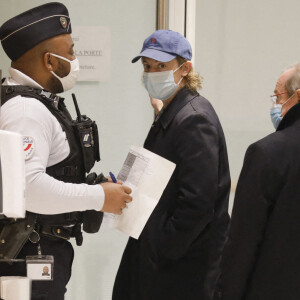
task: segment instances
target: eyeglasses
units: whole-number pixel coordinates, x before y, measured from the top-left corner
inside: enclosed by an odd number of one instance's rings
[[[277,97],[280,95],[285,94],[288,92],[284,92],[282,93],[281,93],[270,96],[271,98],[272,103],[275,104],[277,103]]]

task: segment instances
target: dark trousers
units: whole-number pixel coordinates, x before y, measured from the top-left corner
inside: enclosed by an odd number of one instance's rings
[[[32,281],[32,293],[31,300],[64,300],[64,296],[66,291],[66,286],[71,276],[71,270],[74,254],[73,247],[68,241],[62,240],[50,240],[45,238],[41,238],[40,242],[42,254],[45,255],[54,255],[54,281]],[[0,276],[26,276],[26,264],[17,262],[11,265],[4,263],[0,263]],[[25,258],[26,256],[37,255],[37,244],[33,244],[28,241],[24,246],[17,258]]]

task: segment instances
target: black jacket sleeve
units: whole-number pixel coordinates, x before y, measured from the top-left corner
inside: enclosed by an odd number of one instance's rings
[[[201,114],[194,112],[194,114],[188,116],[182,120],[178,127],[176,143],[174,151],[178,157],[177,172],[178,196],[177,196],[175,209],[166,221],[160,233],[159,243],[157,247],[158,252],[169,259],[177,259],[184,255],[189,248],[191,244],[201,233],[213,217],[214,213],[214,205],[217,197],[219,150],[217,129]]]

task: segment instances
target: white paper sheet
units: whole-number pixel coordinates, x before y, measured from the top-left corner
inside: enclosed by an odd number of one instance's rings
[[[111,226],[116,228],[134,238],[138,239],[146,223],[159,200],[175,168],[175,164],[141,147],[135,146],[131,146],[130,150],[121,170],[118,175],[117,178],[132,189],[133,202],[127,204],[128,208],[124,209],[122,215],[106,214],[104,216],[104,222],[108,223]]]
[[[0,277],[0,289],[1,299],[8,300],[30,300],[31,292],[31,283],[30,279],[26,277],[14,276],[3,276],[5,277]]]
[[[23,138],[20,134],[12,132],[0,130],[0,214],[4,214],[6,217],[17,218],[25,218],[25,167],[23,145]]]
[[[80,65],[80,71],[78,81],[106,81],[110,80],[111,60],[111,35],[109,27],[99,26],[72,26],[72,36],[75,45],[74,49],[76,57],[79,59]]]

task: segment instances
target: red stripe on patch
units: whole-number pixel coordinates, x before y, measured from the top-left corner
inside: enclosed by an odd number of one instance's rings
[[[33,144],[29,144],[24,150],[25,151],[29,150],[32,145]]]

